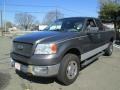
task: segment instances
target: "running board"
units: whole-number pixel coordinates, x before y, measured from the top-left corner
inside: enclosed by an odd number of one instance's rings
[[[94,56],[89,59],[84,60],[81,64],[81,66],[82,68],[88,65],[96,60],[96,59],[104,54],[104,50],[103,52],[101,52]]]

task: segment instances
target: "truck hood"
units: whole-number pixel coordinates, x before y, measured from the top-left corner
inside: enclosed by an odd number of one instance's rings
[[[34,32],[30,34],[24,35],[16,38],[12,41],[18,42],[29,43],[35,44],[34,43],[39,40],[39,41],[43,43],[46,42],[44,43],[51,42],[56,42],[58,39],[60,41],[61,40],[66,38],[64,37],[69,38],[71,37],[72,38],[71,36],[74,36],[73,32],[66,32],[52,31],[37,31],[39,32]]]

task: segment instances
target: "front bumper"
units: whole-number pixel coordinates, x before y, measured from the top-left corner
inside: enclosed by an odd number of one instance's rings
[[[24,73],[29,73],[35,76],[39,76],[46,77],[54,76],[58,74],[58,72],[60,64],[53,65],[49,66],[40,66],[28,65],[24,65],[13,60],[11,60],[11,66],[16,67],[14,68]]]
[[[62,59],[62,57],[58,52],[58,54],[44,55],[38,55],[40,54],[36,55],[31,55],[31,57],[28,57],[14,53],[12,52],[10,55],[13,60],[17,62],[19,62],[30,65],[41,66],[48,66],[55,65],[60,63]]]

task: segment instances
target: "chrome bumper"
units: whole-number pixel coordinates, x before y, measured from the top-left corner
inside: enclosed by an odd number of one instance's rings
[[[41,66],[27,65],[27,66],[20,63],[16,62],[12,60],[11,61],[11,66],[14,67],[16,68],[15,69],[16,69],[20,71],[26,73],[30,73],[35,76],[49,77],[52,76],[59,74],[58,73],[59,68],[60,64],[53,65],[49,66]],[[20,69],[18,69],[15,67],[15,66],[16,63],[20,65]]]

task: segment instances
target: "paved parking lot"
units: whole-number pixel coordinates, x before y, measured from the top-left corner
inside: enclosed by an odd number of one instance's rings
[[[114,52],[112,56],[108,57],[102,56],[96,61],[92,64],[87,67],[80,72],[79,76],[76,81],[76,82],[69,86],[64,86],[60,84],[59,83],[58,81],[53,78],[42,78],[34,77],[26,76],[18,72],[18,74],[17,75],[14,69],[10,67],[10,59],[9,54],[11,46],[11,41],[12,39],[5,37],[0,37],[0,90],[120,90],[120,49],[117,45],[114,49]]]

